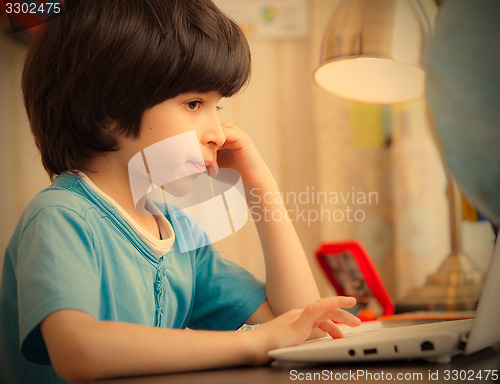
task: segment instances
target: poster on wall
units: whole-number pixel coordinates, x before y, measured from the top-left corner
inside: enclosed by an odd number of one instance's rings
[[[215,4],[226,14],[238,23],[248,38],[263,40],[298,39],[307,37],[308,33],[308,0],[303,0],[214,0]]]

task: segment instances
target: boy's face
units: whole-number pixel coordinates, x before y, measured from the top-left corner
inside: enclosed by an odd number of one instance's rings
[[[217,151],[224,143],[226,139],[218,116],[218,104],[222,98],[217,92],[203,93],[194,92],[180,95],[163,102],[145,111],[142,117],[139,138],[133,138],[122,136],[118,137],[119,145],[119,154],[127,165],[134,155],[140,153],[151,162],[150,153],[154,154],[154,164],[148,164],[149,168],[160,167],[162,171],[154,173],[164,180],[158,185],[164,185],[173,195],[181,195],[188,192],[195,177],[207,169],[217,167]]]

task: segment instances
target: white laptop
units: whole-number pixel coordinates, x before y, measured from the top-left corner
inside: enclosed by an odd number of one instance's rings
[[[453,356],[460,354],[470,354],[500,342],[500,328],[499,324],[500,308],[500,240],[497,239],[474,319],[458,320],[400,327],[384,328],[371,326],[364,332],[353,332],[340,339],[334,339],[328,338],[307,342],[297,346],[276,349],[268,352],[271,358],[280,361],[307,362],[319,363],[328,362],[344,362],[413,359],[421,359],[441,363],[448,363]]]

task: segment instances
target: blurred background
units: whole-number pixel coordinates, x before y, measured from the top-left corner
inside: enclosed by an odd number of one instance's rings
[[[378,105],[348,101],[331,95],[316,86],[313,81],[313,71],[317,67],[322,36],[330,15],[337,5],[337,0],[215,0],[217,4],[241,25],[247,35],[253,55],[252,77],[249,85],[235,96],[222,102],[221,121],[230,121],[244,129],[252,138],[280,184],[283,196],[316,276],[322,295],[332,295],[333,289],[317,265],[314,254],[322,242],[356,239],[361,242],[374,262],[390,294],[396,301],[408,296],[413,289],[422,285],[429,274],[435,271],[450,252],[450,231],[448,202],[446,193],[447,183],[441,160],[431,134],[424,99],[393,105]],[[41,165],[23,108],[20,81],[26,47],[19,34],[11,34],[8,21],[2,13],[0,40],[0,168],[2,185],[0,199],[0,260],[24,206],[39,191],[50,184]],[[260,278],[265,279],[264,262],[254,224],[250,220],[240,231],[216,244],[223,256],[239,263]],[[462,220],[462,246],[476,268],[484,272],[493,245],[494,234],[488,221]],[[438,9],[433,0],[419,0],[432,26]]]

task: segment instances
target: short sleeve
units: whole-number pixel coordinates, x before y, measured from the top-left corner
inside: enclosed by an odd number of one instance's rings
[[[15,267],[18,284],[18,303],[21,352],[28,360],[39,363],[49,363],[48,356],[39,327],[40,322],[51,313],[63,309],[72,309],[84,311],[97,318],[99,311],[99,266],[93,247],[92,235],[87,226],[82,214],[63,207],[46,207],[36,214],[25,227],[19,243],[17,262]]]
[[[194,307],[189,327],[196,329],[233,330],[239,328],[252,313],[266,300],[265,285],[248,272],[235,263],[222,258],[212,245],[198,249],[197,260],[196,282]]]

